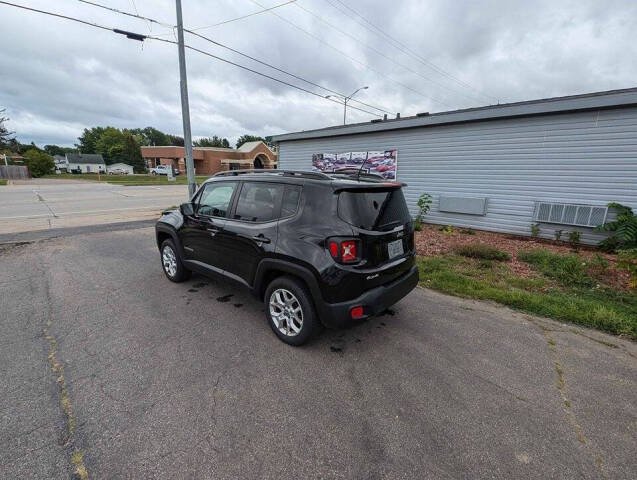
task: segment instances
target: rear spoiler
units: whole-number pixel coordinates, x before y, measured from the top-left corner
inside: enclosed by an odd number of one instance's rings
[[[394,190],[402,188],[407,186],[407,184],[401,182],[389,181],[383,182],[362,182],[354,184],[345,185],[339,186],[333,192],[338,193],[344,191],[368,191],[368,192],[388,190]]]

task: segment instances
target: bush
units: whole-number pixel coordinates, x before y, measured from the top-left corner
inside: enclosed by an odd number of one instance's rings
[[[424,217],[428,212],[430,208],[432,201],[431,195],[427,193],[423,193],[418,199],[417,204],[419,210],[414,223],[415,230],[418,231],[422,230],[422,225]]]
[[[532,237],[536,238],[539,237],[540,231],[540,224],[538,223],[531,225],[530,229]]]
[[[612,252],[619,248],[637,248],[637,217],[631,208],[617,203],[609,203],[608,207],[616,210],[617,214],[616,220],[604,224],[596,227],[596,231],[614,232],[615,233],[599,244],[602,249]]]
[[[537,249],[528,251],[522,251],[518,253],[518,259],[528,264],[545,275],[556,280],[565,286],[574,287],[592,287],[594,283],[593,279],[588,275],[585,262],[579,257],[573,254],[555,254],[543,249]]]
[[[580,242],[581,236],[580,232],[576,231],[572,231],[568,233],[568,235],[569,243],[574,251],[578,251],[579,249]]]
[[[471,235],[475,235],[475,230],[474,230],[471,228],[464,228],[460,230],[461,235],[462,234]]]
[[[618,257],[618,267],[627,270],[629,274],[629,288],[637,288],[637,248],[633,248],[620,251]]]
[[[506,252],[502,251],[490,246],[481,244],[471,244],[460,247],[455,250],[457,254],[467,257],[485,260],[492,260],[505,261],[510,259],[510,255]]]
[[[55,165],[52,157],[45,152],[34,148],[24,152],[25,162],[32,176],[37,177],[53,173],[55,169]]]

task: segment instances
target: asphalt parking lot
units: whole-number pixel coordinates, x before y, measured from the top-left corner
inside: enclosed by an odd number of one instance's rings
[[[14,185],[3,186],[0,190],[0,234],[9,234],[19,232],[121,222],[154,218],[164,209],[182,202],[187,198],[187,185],[127,186],[77,180],[53,179],[33,179],[26,181],[14,181]]]
[[[20,245],[0,246],[0,371],[5,381],[0,406],[0,478],[73,478],[72,453],[81,451],[90,478],[341,479],[634,478],[637,464],[637,345],[607,335],[517,313],[485,303],[461,300],[418,288],[384,315],[343,331],[327,331],[306,347],[294,348],[279,342],[265,322],[260,303],[228,282],[196,276],[184,284],[172,284],[163,277],[151,228],[85,233]]]

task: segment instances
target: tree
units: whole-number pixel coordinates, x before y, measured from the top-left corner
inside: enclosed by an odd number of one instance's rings
[[[125,132],[124,135],[123,155],[127,164],[131,165],[136,173],[140,173],[145,172],[146,168],[140,150],[140,144],[137,138],[129,132]]]
[[[236,143],[236,147],[237,149],[241,147],[244,143],[255,141],[265,141],[265,139],[261,137],[246,134],[239,137],[239,138]]]
[[[26,165],[27,165],[32,176],[37,177],[53,173],[55,166],[53,159],[49,154],[41,150],[35,148],[31,148],[24,153],[25,161]]]
[[[169,134],[168,133],[169,145],[175,146],[179,146],[183,147],[184,145],[184,141],[183,137],[182,137]]]
[[[94,127],[90,129],[85,128],[81,136],[78,137],[79,143],[75,145],[81,153],[87,153],[91,154],[98,153],[96,149],[96,145],[101,136],[106,129],[103,127]],[[105,127],[108,128],[113,128],[111,127]]]
[[[212,137],[205,137],[193,142],[194,146],[199,147],[209,147],[226,148],[230,148],[230,142],[225,138],[221,138],[215,135]]]
[[[14,140],[13,135],[14,132],[10,132],[4,125],[9,119],[4,116],[5,109],[0,109],[0,147],[10,147],[11,141]]]
[[[124,153],[126,136],[122,131],[114,127],[107,127],[102,130],[101,134],[95,143],[94,153],[97,153],[102,155],[107,165],[120,162],[126,162],[126,157]]]
[[[61,147],[57,145],[44,145],[43,150],[52,156],[56,155],[60,155],[63,156],[67,153],[76,152],[77,150],[78,149],[67,147]]]

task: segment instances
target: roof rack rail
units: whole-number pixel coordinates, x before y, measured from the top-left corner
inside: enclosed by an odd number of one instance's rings
[[[228,176],[234,176],[250,174],[270,174],[284,176],[293,176],[324,180],[331,180],[332,178],[324,173],[316,172],[292,170],[272,169],[241,169],[237,170],[231,170],[219,172],[214,174],[213,177]]]

